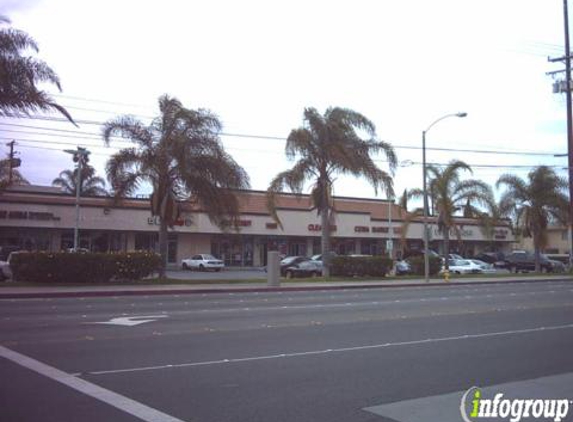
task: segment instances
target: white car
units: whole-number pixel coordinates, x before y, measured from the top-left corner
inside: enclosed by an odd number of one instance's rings
[[[16,254],[21,253],[21,251],[14,251],[9,254],[6,261],[0,261],[0,281],[2,281],[8,279],[12,279],[13,273],[12,275],[12,270],[10,266],[10,264],[12,257]]]
[[[224,261],[220,260],[209,254],[198,254],[187,259],[183,259],[181,265],[183,269],[197,269],[202,271],[206,270],[210,270],[219,271],[224,268]]]
[[[449,272],[455,274],[466,274],[479,273],[483,273],[482,268],[478,265],[468,260],[463,259],[463,260],[448,260],[449,268]],[[445,271],[443,268],[441,272]]]
[[[8,262],[6,261],[0,261],[0,281],[11,278],[11,270]]]
[[[494,267],[494,265],[492,264],[487,263],[483,261],[475,259],[470,259],[469,261],[479,266],[480,266],[481,269],[483,273],[496,273],[497,271]]]

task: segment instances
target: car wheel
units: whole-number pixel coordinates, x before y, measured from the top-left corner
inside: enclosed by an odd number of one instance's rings
[[[204,265],[202,264],[200,264],[198,268],[200,272],[201,271],[204,271],[205,269]]]
[[[184,262],[182,264],[182,269],[185,270],[189,270],[189,266]]]
[[[216,272],[220,272],[221,270],[221,268],[216,268],[215,270]]]

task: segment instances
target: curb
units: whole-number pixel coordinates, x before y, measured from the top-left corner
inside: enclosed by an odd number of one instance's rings
[[[89,297],[138,296],[158,296],[192,294],[242,293],[267,292],[287,292],[344,290],[359,289],[369,289],[413,287],[442,287],[476,285],[537,283],[573,281],[571,277],[566,278],[534,279],[516,279],[489,281],[482,280],[473,282],[469,281],[462,282],[458,281],[451,282],[433,283],[418,282],[394,285],[390,284],[348,284],[319,286],[310,286],[256,287],[237,288],[233,287],[192,289],[194,288],[168,289],[107,290],[97,291],[69,291],[4,293],[0,292],[0,299],[60,298]]]

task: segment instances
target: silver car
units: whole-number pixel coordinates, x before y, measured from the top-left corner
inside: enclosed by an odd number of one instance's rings
[[[224,262],[216,258],[210,254],[198,254],[187,259],[183,259],[181,265],[182,269],[196,269],[201,271],[210,270],[219,271],[225,267]]]

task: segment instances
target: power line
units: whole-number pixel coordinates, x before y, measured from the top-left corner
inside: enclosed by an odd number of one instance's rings
[[[468,163],[472,169],[530,169],[538,166],[536,165],[531,165],[509,164],[502,165],[490,164],[474,164]],[[39,143],[43,143],[43,141],[37,140],[19,140],[18,145],[22,148],[26,148],[41,149],[57,151],[63,151],[63,148],[52,148],[44,146],[30,145],[22,144],[22,142]],[[110,157],[114,152],[94,152],[95,155],[105,156]],[[81,146],[85,146],[91,148],[107,148],[104,146],[96,146],[89,144],[80,144]],[[429,163],[429,164],[440,167],[446,167],[449,163]],[[53,142],[56,144],[67,146],[76,145],[71,143],[61,142]],[[413,162],[410,164],[417,166],[421,166],[422,162]],[[550,166],[559,170],[562,166],[561,165]],[[387,163],[387,161],[381,160],[373,160],[376,162],[383,163]],[[269,151],[267,153],[273,153],[275,152]],[[249,150],[240,150],[244,152]],[[5,138],[0,138],[1,139],[7,139]]]
[[[482,149],[468,149],[458,148],[436,147],[428,147],[427,150],[447,152],[462,152],[482,154],[499,154],[508,155],[531,156],[555,156],[555,152],[514,151],[504,150]],[[41,130],[60,131],[67,133],[74,133],[88,135],[92,135],[97,138],[101,139],[101,135],[91,132],[39,127],[40,126],[21,125],[9,123],[0,123],[0,125],[14,126]],[[279,137],[263,135],[245,134],[222,132],[219,134],[224,137],[234,137],[254,139],[261,139],[286,141],[285,137]],[[422,146],[408,145],[392,144],[395,149],[421,150]],[[34,116],[30,118],[41,120],[45,120],[63,122],[68,120],[57,118],[50,118],[47,116]],[[89,120],[75,120],[80,124],[103,125],[104,122],[93,121]],[[23,133],[35,135],[50,136],[55,136],[36,132],[16,131],[4,130],[8,132]],[[132,142],[120,138],[117,142]]]

